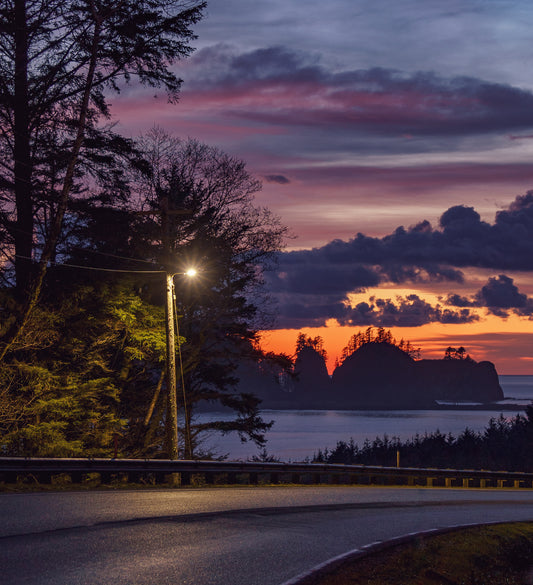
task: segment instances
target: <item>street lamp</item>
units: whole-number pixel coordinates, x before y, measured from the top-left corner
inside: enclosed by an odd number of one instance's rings
[[[166,277],[166,351],[167,402],[166,427],[168,455],[171,460],[178,460],[178,428],[177,405],[176,364],[175,326],[174,313],[174,301],[175,297],[174,288],[174,277],[179,274],[183,274],[191,278],[197,276],[197,270],[193,268],[189,268],[186,272],[180,273],[173,273],[167,272]]]

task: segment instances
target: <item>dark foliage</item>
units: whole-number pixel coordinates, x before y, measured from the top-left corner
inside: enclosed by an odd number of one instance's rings
[[[420,355],[420,348],[415,348],[410,341],[406,341],[402,338],[399,342],[394,338],[391,331],[381,327],[376,328],[372,327],[368,327],[365,331],[360,331],[352,336],[348,342],[347,346],[344,347],[341,354],[341,362],[354,353],[360,348],[371,343],[384,343],[395,346],[414,359],[419,359]]]
[[[319,450],[314,457],[314,462],[392,466],[396,466],[398,450],[402,467],[503,470],[512,471],[533,472],[533,458],[531,454],[531,448],[533,444],[533,405],[526,407],[525,415],[518,414],[509,419],[501,415],[497,418],[492,418],[483,432],[475,432],[467,428],[457,437],[443,434],[439,431],[423,435],[417,435],[403,442],[397,437],[390,438],[386,435],[371,442],[367,439],[360,448],[352,439],[348,442],[339,441],[333,449]]]

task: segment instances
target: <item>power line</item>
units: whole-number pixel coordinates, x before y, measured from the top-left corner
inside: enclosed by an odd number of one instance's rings
[[[153,261],[138,258],[128,257],[123,256],[91,249],[85,248],[78,246],[73,246],[69,249],[78,250],[86,253],[97,254],[118,259],[135,262],[139,262],[153,265]],[[15,228],[19,233],[27,235],[31,235],[31,232],[25,231]],[[42,248],[44,245],[44,243],[37,242],[33,244],[36,248]],[[25,258],[27,257],[21,256],[17,256],[21,258]]]
[[[86,266],[78,265],[67,263],[62,263],[50,262],[51,265],[58,267],[68,267],[87,270],[101,271],[118,273],[153,274],[166,274],[166,271],[161,270],[145,271],[134,270],[118,269],[113,269],[97,267]],[[15,255],[15,257],[24,259],[29,260],[33,259],[28,257],[19,255]]]
[[[97,254],[114,258],[131,261],[145,263],[153,265],[153,262],[149,260],[134,258],[130,257],[126,257],[110,253],[94,250],[92,250],[76,246],[75,245],[72,249],[81,251],[93,254]]]

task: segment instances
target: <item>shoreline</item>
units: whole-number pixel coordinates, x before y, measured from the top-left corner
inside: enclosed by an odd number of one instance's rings
[[[432,407],[413,407],[395,408],[380,406],[375,406],[352,408],[325,408],[321,409],[305,408],[301,408],[269,407],[260,409],[260,412],[278,411],[289,412],[333,412],[337,411],[348,412],[368,412],[372,411],[387,412],[426,411],[424,412],[453,410],[466,411],[525,411],[527,405],[521,404],[499,404],[490,403],[486,404],[476,404],[469,405],[455,404],[439,405]],[[205,413],[214,412],[222,412],[219,410],[206,411],[206,409]]]

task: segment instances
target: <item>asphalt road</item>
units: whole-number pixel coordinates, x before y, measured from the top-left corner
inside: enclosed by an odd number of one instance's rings
[[[0,494],[0,584],[5,585],[179,585],[278,585],[324,561],[352,549],[412,532],[461,524],[513,520],[533,520],[533,491],[396,488],[323,487],[229,488],[70,493]]]

